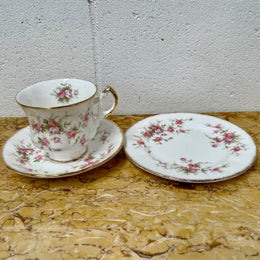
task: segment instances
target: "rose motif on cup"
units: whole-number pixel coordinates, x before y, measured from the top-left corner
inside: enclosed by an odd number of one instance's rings
[[[71,99],[75,98],[79,95],[79,91],[77,90],[73,90],[71,86],[71,84],[65,83],[61,83],[61,86],[58,86],[54,91],[52,94],[53,95],[56,97],[58,102],[63,103],[68,103]]]
[[[85,115],[84,113],[83,120],[86,124],[87,123],[89,118],[89,114],[87,112]]]
[[[60,120],[54,119],[56,118],[42,119],[41,117],[37,117],[32,124],[32,128],[38,136],[37,137],[37,143],[43,148],[48,148],[49,151],[53,150],[50,144],[61,144],[67,142],[71,144],[75,143],[75,144],[79,143],[83,146],[87,143],[87,139],[84,133],[84,129],[88,126],[89,114],[87,113],[82,113],[80,116],[81,120],[77,125],[73,125],[70,121]]]
[[[38,143],[42,145],[43,146],[49,147],[49,142],[46,138],[42,138],[38,137]]]
[[[69,130],[67,133],[67,135],[69,139],[74,138],[76,137],[77,133],[77,129],[75,126],[74,128]]]
[[[17,95],[17,101],[23,108],[30,122],[31,136],[33,143],[38,147],[46,151],[50,158],[55,160],[65,162],[79,158],[87,151],[87,146],[96,134],[99,123],[105,116],[111,113],[117,108],[118,98],[116,91],[110,86],[105,88],[98,97],[97,92],[97,87],[92,83],[87,81],[70,78],[65,79],[56,79],[37,83],[21,91]],[[100,105],[102,101],[108,94],[112,95],[114,99],[109,110],[101,111]],[[42,97],[39,99],[36,97]]]
[[[49,132],[51,134],[59,134],[60,132],[64,132],[64,129],[62,125],[53,119],[47,120],[48,119],[44,119],[42,123],[39,123],[40,120],[38,120],[38,122],[33,124],[32,127],[36,132],[42,132],[40,133]]]

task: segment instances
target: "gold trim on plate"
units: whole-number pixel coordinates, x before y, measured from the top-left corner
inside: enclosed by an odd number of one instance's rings
[[[163,174],[156,172],[143,166],[138,163],[126,152],[125,148],[124,146],[124,151],[128,160],[132,162],[134,165],[138,167],[144,171],[148,173],[150,173],[158,177],[160,177],[164,179],[180,182],[187,183],[201,184],[206,183],[214,183],[223,181],[227,180],[232,179],[241,175],[249,170],[254,164],[257,158],[257,153],[255,156],[250,165],[242,171],[226,177],[215,179],[194,180],[177,178],[171,176],[167,176]]]
[[[156,176],[169,180],[186,183],[202,184],[205,183],[214,183],[232,179],[241,175],[249,170],[253,166],[256,161],[257,157],[257,148],[255,144],[256,150],[255,155],[254,157],[247,167],[243,170],[232,175],[226,177],[214,179],[207,179],[195,180],[178,178],[170,176],[165,175],[161,173],[157,172],[143,166],[137,162],[127,153],[126,148],[126,142],[123,149],[129,161],[130,161],[136,166],[145,171]],[[147,119],[150,118],[158,116],[163,114],[157,114],[145,118],[135,123],[130,127],[128,129],[125,134],[125,137],[129,129],[133,127],[142,121]],[[196,115],[200,115],[209,117],[213,117],[222,121],[226,121],[231,124],[233,124],[232,123],[226,120],[216,117],[208,115],[199,114],[195,114]],[[250,136],[253,142],[254,142],[251,136],[245,131],[241,128],[239,126],[235,125],[235,126],[243,131],[249,136]],[[194,114],[195,113],[188,113],[190,114]],[[175,114],[177,113],[172,113]]]

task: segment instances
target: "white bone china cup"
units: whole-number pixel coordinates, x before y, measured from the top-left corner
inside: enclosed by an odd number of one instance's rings
[[[63,162],[74,160],[80,158],[87,150],[88,144],[95,135],[97,131],[100,120],[110,114],[116,109],[118,101],[118,96],[114,89],[109,86],[102,91],[100,96],[97,96],[97,87],[92,83],[87,81],[76,79],[56,79],[37,83],[22,90],[17,94],[16,99],[17,103],[22,107],[29,120],[31,136],[32,141],[35,146],[45,151],[51,159]],[[100,103],[108,93],[112,94],[114,98],[113,105],[108,111],[100,111]]]

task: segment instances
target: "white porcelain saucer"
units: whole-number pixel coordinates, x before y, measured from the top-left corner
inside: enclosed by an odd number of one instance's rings
[[[19,174],[31,177],[44,178],[55,178],[71,176],[94,169],[94,168],[98,167],[114,157],[119,152],[123,145],[124,141],[124,136],[122,131],[114,122],[104,119],[102,119],[96,135],[89,145],[87,153],[77,160],[65,163],[57,162],[50,160],[43,150],[36,148],[31,142],[29,125],[18,132],[7,141],[3,149],[3,159],[8,166]]]
[[[172,114],[165,114],[149,117],[136,123],[126,132],[124,150],[129,160],[139,167],[148,172],[167,179],[191,183],[205,183],[222,181],[233,178],[247,171],[253,164],[256,158],[256,147],[254,142],[250,136],[243,130],[237,126],[227,121],[210,116],[188,113],[174,113]]]

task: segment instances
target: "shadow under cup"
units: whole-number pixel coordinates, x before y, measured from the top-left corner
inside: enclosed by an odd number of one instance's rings
[[[77,159],[83,155],[87,150],[87,145],[95,135],[101,118],[115,110],[117,103],[117,97],[116,93],[112,88],[106,89],[103,92],[111,91],[115,98],[115,102],[109,111],[103,112],[99,112],[99,104],[103,96],[96,98],[97,88],[93,83],[76,79],[58,79],[41,82],[26,88],[19,92],[16,97],[16,101],[22,107],[26,114],[29,121],[32,141],[35,146],[46,151],[50,158],[57,161],[65,162]]]

